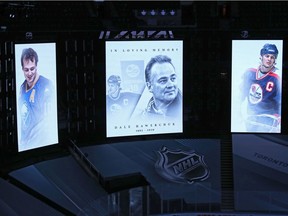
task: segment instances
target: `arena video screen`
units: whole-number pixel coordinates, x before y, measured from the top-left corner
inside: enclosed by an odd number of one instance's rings
[[[58,129],[57,106],[56,63],[56,43],[52,42],[46,43],[15,43],[14,47],[15,53],[16,90],[17,120],[18,152],[29,150],[58,143]]]
[[[232,76],[231,109],[231,132],[258,133],[281,133],[282,77],[283,40],[232,40]]]
[[[111,137],[147,135],[174,133],[183,133],[183,102],[182,98],[183,88],[183,40],[161,40],[145,41],[141,41],[106,41],[105,47],[106,57],[106,136]]]

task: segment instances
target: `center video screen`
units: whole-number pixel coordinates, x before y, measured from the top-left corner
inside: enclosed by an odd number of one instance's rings
[[[281,115],[282,93],[282,72],[283,40],[232,40],[232,81],[231,104],[231,132],[256,133],[281,133]]]
[[[163,40],[143,41],[106,41],[105,47],[106,59],[106,136],[111,137],[149,135],[173,133],[183,133],[183,66],[183,40]]]
[[[56,68],[56,43],[51,43],[16,43],[14,48],[15,52],[16,91],[17,117],[18,152],[34,149],[58,143],[58,129],[57,106]]]

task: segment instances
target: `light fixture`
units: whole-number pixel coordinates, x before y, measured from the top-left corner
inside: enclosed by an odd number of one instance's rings
[[[155,16],[157,14],[156,10],[153,9],[150,11],[150,15]]]
[[[147,11],[145,10],[143,10],[140,12],[142,16],[145,16],[147,13]]]
[[[163,8],[160,12],[161,15],[164,16],[166,15],[166,12]]]
[[[176,11],[172,9],[170,12],[170,15],[174,16],[176,13]]]

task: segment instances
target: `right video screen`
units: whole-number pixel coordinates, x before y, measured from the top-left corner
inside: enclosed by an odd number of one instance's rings
[[[283,40],[232,40],[232,58],[231,101],[231,132],[252,133],[281,133],[281,119],[282,85],[282,76]]]

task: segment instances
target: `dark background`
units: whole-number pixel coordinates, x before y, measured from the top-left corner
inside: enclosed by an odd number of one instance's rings
[[[52,1],[48,2],[42,1],[1,1],[0,6],[0,116],[0,156],[1,170],[4,174],[11,169],[62,155],[68,154],[66,149],[67,139],[76,140],[79,146],[91,145],[123,141],[144,140],[163,138],[221,138],[221,156],[223,189],[232,189],[232,151],[230,127],[231,47],[233,38],[246,40],[255,39],[283,39],[283,103],[282,134],[287,134],[287,122],[286,118],[287,102],[287,52],[288,3],[284,1],[164,1],[151,2],[147,1],[105,1],[101,2],[91,1],[76,1],[66,2]],[[143,32],[152,31],[172,31],[174,39],[184,39],[183,79],[184,111],[184,134],[115,138],[106,139],[105,104],[105,56],[104,47],[106,39],[126,40],[131,39],[171,39],[171,36],[157,38],[157,33],[149,38],[145,37],[133,38],[131,31]],[[60,139],[59,145],[21,153],[17,154],[17,137],[15,89],[14,42],[46,42],[55,41],[57,45],[57,76],[59,133]],[[143,9],[149,11],[153,9],[158,12],[163,9],[176,11],[175,16],[167,15],[163,18],[160,14],[143,16],[139,15]],[[108,38],[101,37],[103,31],[112,33]],[[129,31],[125,35],[119,38],[115,38],[121,31]]]

